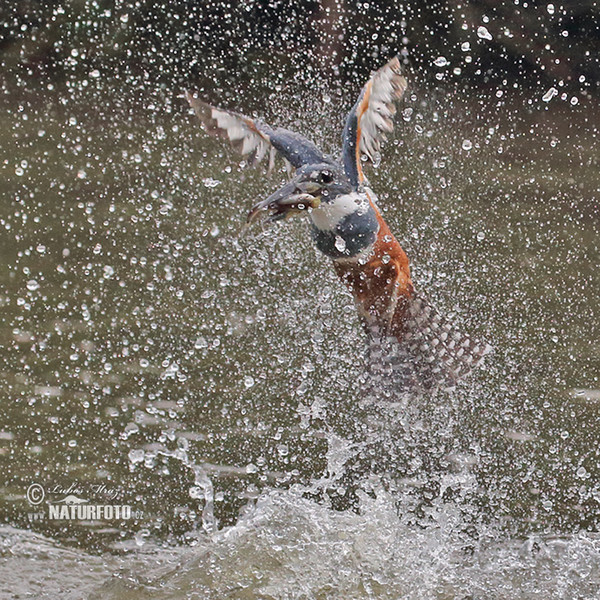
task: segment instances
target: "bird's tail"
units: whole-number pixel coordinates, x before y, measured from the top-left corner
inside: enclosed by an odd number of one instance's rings
[[[382,335],[376,330],[370,330],[369,357],[370,372],[380,378],[392,379],[395,385],[404,388],[415,388],[430,389],[438,387],[450,388],[476,368],[482,365],[485,356],[491,352],[491,346],[476,340],[458,330],[454,324],[431,305],[425,297],[416,293],[411,298],[406,308],[404,329],[399,336]]]

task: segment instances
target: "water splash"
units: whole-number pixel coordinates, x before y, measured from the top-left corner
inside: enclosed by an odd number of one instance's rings
[[[209,598],[318,598],[345,599],[406,598],[423,600],[490,597],[500,600],[593,597],[600,591],[600,537],[590,534],[560,537],[532,536],[523,540],[509,540],[492,528],[480,529],[477,540],[463,532],[461,515],[454,504],[439,502],[432,512],[430,525],[415,528],[396,510],[396,498],[381,489],[361,496],[358,511],[336,511],[305,498],[303,487],[285,491],[274,490],[262,495],[251,509],[246,511],[235,526],[204,539],[168,572],[154,577],[150,573],[128,572],[100,588],[90,599],[109,598],[180,600],[204,595]]]

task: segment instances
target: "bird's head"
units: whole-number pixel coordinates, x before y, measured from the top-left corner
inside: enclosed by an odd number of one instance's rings
[[[323,203],[332,202],[337,196],[348,193],[352,188],[346,176],[340,167],[331,163],[307,164],[298,169],[293,179],[267,198],[258,203],[250,210],[247,220],[251,224],[263,216],[267,217],[270,221],[274,221],[317,208]]]

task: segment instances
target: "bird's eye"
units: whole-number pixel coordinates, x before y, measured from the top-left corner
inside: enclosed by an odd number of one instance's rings
[[[327,170],[325,170],[320,172],[319,178],[320,182],[324,184],[328,184],[332,183],[334,178],[332,172]]]

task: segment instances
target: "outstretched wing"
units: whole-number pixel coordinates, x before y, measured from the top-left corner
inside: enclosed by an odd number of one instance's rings
[[[202,123],[207,133],[228,139],[237,150],[243,155],[251,154],[251,162],[258,163],[269,153],[269,170],[272,169],[277,152],[295,168],[308,164],[325,162],[325,157],[315,144],[300,135],[285,129],[278,128],[274,129],[259,121],[231,111],[214,107],[193,96],[190,92],[186,92],[186,96],[189,103]]]
[[[402,76],[399,58],[395,57],[373,75],[363,88],[356,103],[348,115],[343,134],[343,163],[346,174],[352,184],[356,187],[364,180],[361,163],[364,157],[373,163],[377,163],[381,144],[385,139],[385,134],[393,131],[393,117],[395,113],[394,102],[402,98],[407,86],[406,79]]]

